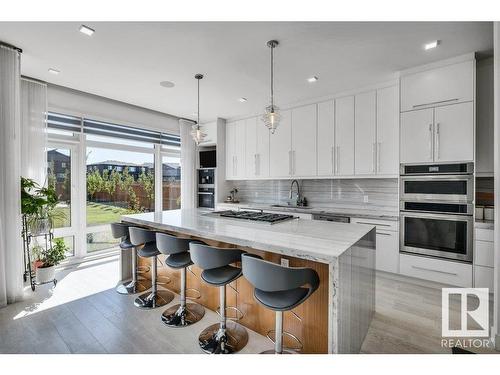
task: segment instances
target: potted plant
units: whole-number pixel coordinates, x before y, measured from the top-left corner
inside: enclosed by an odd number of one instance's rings
[[[34,180],[21,177],[21,210],[23,215],[26,215],[28,227],[31,233],[35,235],[43,233],[48,233],[52,227],[56,219],[64,219],[65,215],[64,212],[55,210],[58,200],[57,194],[54,186],[40,187]]]
[[[57,238],[53,240],[53,244],[50,248],[45,251],[42,251],[38,260],[38,266],[36,269],[36,278],[37,282],[41,284],[50,282],[55,279],[55,268],[59,263],[65,259],[68,248],[64,242],[64,238]]]

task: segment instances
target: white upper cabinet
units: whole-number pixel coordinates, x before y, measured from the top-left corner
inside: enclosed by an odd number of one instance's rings
[[[269,157],[270,147],[270,131],[260,119],[261,118],[256,118],[256,138],[257,142],[256,147],[256,178],[269,177],[269,171],[270,161]]]
[[[227,122],[226,125],[226,145],[225,149],[226,153],[226,179],[233,179],[235,176],[235,156],[234,152],[235,148],[235,122]]]
[[[291,131],[291,110],[286,110],[281,112],[281,120],[274,134],[270,134],[270,176],[275,177],[290,177],[292,174],[292,162]]]
[[[245,127],[246,123],[244,119],[226,124],[226,179],[236,179],[245,177]]]
[[[377,173],[381,175],[393,175],[397,176],[399,173],[399,87],[396,85],[378,90],[377,91],[377,142],[376,147],[377,151],[376,158],[376,165]]]
[[[317,105],[313,104],[292,109],[292,175],[300,177],[308,177],[317,175],[316,161],[317,137]]]
[[[376,173],[376,90],[355,95],[355,173],[357,175],[367,175]]]
[[[318,144],[317,151],[317,166],[318,176],[332,176],[334,173],[334,153],[335,149],[334,136],[334,100],[323,102],[318,104],[318,115],[317,140]]]
[[[401,76],[401,112],[427,107],[431,107],[470,101],[474,100],[474,69],[475,65],[474,60],[470,60]]]
[[[335,164],[335,175],[342,176],[347,176],[354,175],[354,96],[349,96],[336,99],[335,102]]]
[[[459,104],[440,107],[434,109],[434,162],[440,162],[469,161],[474,161],[474,118],[473,101]]]
[[[401,114],[400,141],[400,159],[401,163],[409,163],[432,162],[433,158],[433,108],[429,109],[424,109],[416,111],[406,112]]]
[[[493,58],[482,60],[477,62],[476,77],[476,168],[476,175],[483,176],[492,176],[494,169],[494,114],[493,108],[494,104],[494,95],[493,62]]]
[[[257,116],[249,119],[245,120],[246,124],[245,128],[246,158],[245,156],[246,164],[246,177],[250,179],[258,179],[262,177],[269,177],[269,143],[270,139],[269,136],[270,132],[263,122]]]
[[[245,158],[246,164],[246,177],[252,179],[257,177],[257,122],[255,117],[245,120],[245,148],[246,154]]]

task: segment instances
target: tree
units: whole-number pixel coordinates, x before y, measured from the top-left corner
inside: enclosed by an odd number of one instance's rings
[[[115,202],[116,204],[117,198],[117,193],[119,188],[121,188],[121,184],[122,178],[121,174],[115,169],[114,168],[111,174],[110,179],[112,181],[113,189],[113,202]]]
[[[148,203],[148,207],[146,208],[151,208],[151,205],[154,198],[154,177],[152,173],[148,171],[146,172],[143,170],[140,175],[138,179],[138,180],[145,192]]]
[[[93,170],[87,172],[87,193],[90,197],[90,200],[93,200],[95,198],[95,194],[100,191],[103,184],[103,181],[100,173],[98,169],[94,168]]]

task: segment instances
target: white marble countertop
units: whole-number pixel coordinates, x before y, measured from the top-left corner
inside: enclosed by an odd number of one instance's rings
[[[215,205],[226,205],[244,208],[260,209],[267,211],[286,211],[309,214],[325,214],[329,213],[339,215],[362,218],[386,220],[395,221],[399,220],[399,211],[388,211],[363,208],[337,207],[299,207],[289,206],[291,207],[284,206],[276,207],[268,204],[246,203],[243,202],[235,203],[222,202]]]
[[[198,209],[182,209],[167,211],[146,213],[122,216],[123,221],[134,224],[147,226],[160,230],[167,230],[200,237],[271,252],[326,263],[332,262],[364,236],[376,227],[371,226],[299,219],[273,224],[254,222],[210,216],[210,212]]]

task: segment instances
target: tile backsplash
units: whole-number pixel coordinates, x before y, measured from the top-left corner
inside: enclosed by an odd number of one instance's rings
[[[306,196],[309,206],[314,207],[358,208],[378,209],[386,211],[398,211],[398,179],[323,179],[299,180],[302,196]],[[244,181],[231,181],[231,187],[235,187],[239,190],[237,196],[242,203],[275,204],[286,204],[289,200],[289,195],[291,180],[244,180]]]

